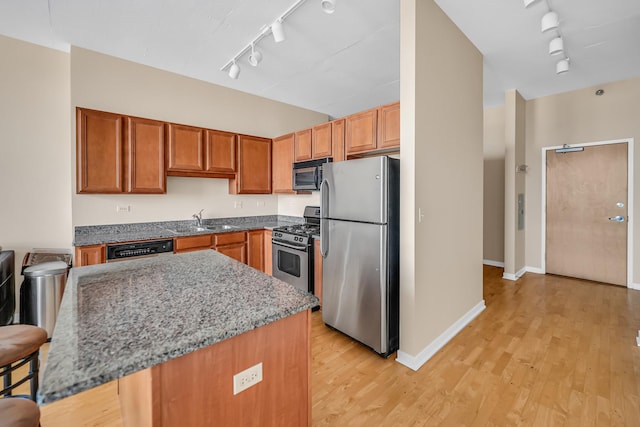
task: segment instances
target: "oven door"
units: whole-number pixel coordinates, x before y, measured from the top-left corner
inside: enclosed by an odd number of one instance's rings
[[[306,248],[299,248],[285,243],[272,241],[272,253],[273,257],[272,264],[272,275],[277,278],[286,282],[306,292],[313,292],[310,288],[309,271],[309,254]]]

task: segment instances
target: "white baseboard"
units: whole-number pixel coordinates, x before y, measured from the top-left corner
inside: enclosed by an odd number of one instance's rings
[[[638,283],[631,283],[628,287],[629,289],[640,290],[640,284]]]
[[[416,371],[421,367],[438,351],[442,348],[456,335],[486,308],[484,300],[482,300],[454,323],[432,342],[419,352],[417,356],[413,356],[400,350],[397,353],[396,361]]]
[[[542,268],[526,266],[526,272],[529,272],[537,274],[546,274],[546,273]]]
[[[516,273],[515,274],[507,273],[503,273],[503,279],[512,280],[512,281],[516,281],[527,271],[526,267],[524,267]]]
[[[487,259],[483,259],[483,264],[486,265],[503,268],[504,266],[504,262],[488,260]]]

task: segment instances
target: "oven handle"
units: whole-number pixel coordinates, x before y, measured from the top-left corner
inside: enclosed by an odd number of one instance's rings
[[[320,222],[321,220],[320,233],[321,237],[320,242],[320,253],[322,258],[326,258],[329,240],[325,224],[326,223],[325,216],[325,209],[327,209],[329,204],[329,193],[328,184],[326,179],[323,179],[320,186],[321,197],[320,212]]]
[[[283,242],[277,241],[273,241],[272,239],[272,244],[278,246],[280,246],[292,249],[301,251],[306,252],[306,247],[302,246],[291,245]]]

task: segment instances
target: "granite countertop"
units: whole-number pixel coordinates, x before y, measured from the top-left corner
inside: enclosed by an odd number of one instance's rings
[[[235,217],[227,218],[203,219],[203,226],[230,225],[235,227],[227,230],[218,229],[214,230],[195,230],[195,220],[153,222],[125,224],[85,226],[75,226],[73,246],[81,246],[110,243],[119,243],[144,240],[163,239],[194,235],[245,231],[265,228],[269,229],[304,222],[303,218],[283,215],[267,215],[265,216]]]
[[[208,250],[76,268],[71,269],[60,309],[40,387],[40,403],[49,403],[161,363],[318,305],[317,297],[214,251]]]

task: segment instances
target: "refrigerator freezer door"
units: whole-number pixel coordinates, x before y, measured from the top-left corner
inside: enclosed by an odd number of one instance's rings
[[[368,346],[378,353],[386,353],[388,345],[387,274],[386,268],[387,246],[387,226],[383,225],[360,223],[323,219],[323,225],[328,231],[329,238],[326,247],[326,256],[323,261],[323,321],[328,325],[346,334]]]
[[[382,224],[387,223],[387,202],[388,196],[387,192],[388,162],[389,158],[385,156],[352,160],[327,164],[323,166],[323,183],[321,190],[322,217],[336,219]]]

